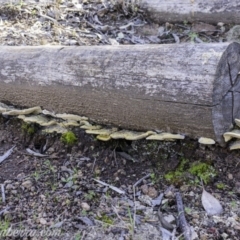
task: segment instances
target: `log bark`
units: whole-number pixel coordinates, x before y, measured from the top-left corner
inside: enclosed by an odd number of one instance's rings
[[[228,23],[233,23],[237,24],[240,23],[240,0],[213,0],[209,1],[203,0],[136,0],[141,8],[145,10],[149,13],[149,17],[156,22],[181,22],[185,21],[194,22],[198,21],[202,22],[211,23],[215,24],[219,22]]]
[[[145,130],[162,130],[174,133],[181,133],[195,138],[203,136],[212,138],[223,144],[222,134],[230,128],[235,118],[240,117],[240,78],[238,74],[240,70],[240,45],[237,43],[207,44],[149,45],[92,46],[74,47],[48,46],[30,47],[0,47],[0,101],[7,102],[17,105],[29,107],[39,105],[46,109],[60,113],[66,112],[87,116],[96,122],[118,126],[126,129]]]

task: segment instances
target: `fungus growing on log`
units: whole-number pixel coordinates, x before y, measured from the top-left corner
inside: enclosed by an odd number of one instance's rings
[[[224,133],[223,135],[225,142],[227,142],[231,140],[232,138],[236,138],[240,139],[240,130],[236,129],[235,130],[228,132]]]
[[[235,118],[240,118],[240,78],[239,74],[240,68],[240,45],[236,43],[210,43],[208,44],[184,44],[97,46],[64,47],[60,46],[12,47],[5,46],[0,49],[0,101],[9,102],[15,106],[30,106],[39,105],[46,109],[50,109],[55,112],[64,112],[86,117],[99,124],[115,126],[124,129],[130,129],[143,132],[154,129],[172,133],[178,133],[194,138],[198,138],[202,136],[213,139],[222,145],[225,144],[223,134],[232,128]],[[93,129],[85,125],[81,128]]]
[[[199,138],[198,142],[201,144],[206,145],[214,145],[215,143],[215,141],[214,140],[209,138],[208,138],[203,137]]]
[[[166,133],[165,132],[163,133],[152,135],[146,138],[148,140],[167,140],[170,141],[168,140],[172,141],[170,140],[184,139],[185,137],[185,136],[178,134],[176,134]]]

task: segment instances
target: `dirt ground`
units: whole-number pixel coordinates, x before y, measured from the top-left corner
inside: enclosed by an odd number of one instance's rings
[[[0,234],[9,229],[36,231],[35,235],[27,234],[6,235],[4,239],[114,239],[120,240],[135,239],[189,239],[183,234],[176,198],[176,192],[180,193],[183,201],[185,217],[192,234],[192,239],[236,239],[240,239],[240,165],[239,150],[231,151],[227,148],[222,148],[216,145],[209,147],[201,146],[196,139],[187,139],[167,142],[140,140],[136,141],[114,140],[102,142],[78,127],[68,128],[77,136],[77,141],[71,146],[64,144],[59,134],[42,134],[39,126],[32,124],[33,132],[25,132],[24,123],[14,117],[0,117],[0,156],[14,146],[12,154],[0,164],[0,179],[2,195],[0,201]],[[53,5],[28,5],[20,4],[16,6],[7,5],[0,8],[1,24],[0,44],[4,46],[9,45],[87,45],[120,44],[152,44],[188,42],[190,43],[227,41],[227,33],[233,26],[221,24],[215,25],[183,23],[174,24],[166,23],[156,24],[148,20],[147,15],[139,10],[135,12],[123,5],[86,0],[82,2],[66,1]],[[219,215],[209,216],[202,205],[202,190],[201,179],[203,179],[205,189],[219,200],[224,211]],[[45,156],[38,157],[30,154],[26,149],[30,149],[42,153],[43,146],[47,146],[48,150],[44,151]],[[194,173],[191,167],[203,162],[205,167]],[[50,231],[51,235],[37,235],[44,230]],[[163,218],[168,221],[169,225],[164,222]]]

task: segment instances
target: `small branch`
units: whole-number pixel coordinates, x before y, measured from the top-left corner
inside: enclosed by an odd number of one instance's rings
[[[11,149],[10,149],[5,153],[1,156],[0,157],[0,163],[1,163],[7,158],[11,155],[15,147],[14,145]]]
[[[177,192],[175,193],[178,211],[178,216],[180,228],[183,233],[184,237],[185,240],[191,240],[191,230],[189,224],[188,224],[186,219],[185,216],[184,212],[184,208],[181,195],[179,192]]]
[[[1,184],[2,200],[2,202],[5,203],[6,198],[5,197],[5,193],[4,184]]]

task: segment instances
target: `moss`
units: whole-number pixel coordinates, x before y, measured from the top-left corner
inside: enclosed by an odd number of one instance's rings
[[[33,135],[35,132],[35,127],[32,125],[27,123],[23,123],[21,127],[22,131],[25,133],[29,135]]]
[[[224,183],[217,183],[216,186],[218,189],[223,190],[227,187],[226,186]]]
[[[210,165],[209,164],[200,162],[195,162],[197,163],[193,163],[191,167],[190,166],[189,171],[192,175],[197,177],[196,181],[197,180],[202,179],[202,181],[206,184],[213,178],[216,176],[216,170]]]
[[[190,183],[197,184],[202,180],[205,184],[209,183],[209,181],[217,175],[215,170],[210,164],[201,162],[195,162],[191,164],[190,165],[189,160],[183,158],[175,171],[171,171],[164,175],[165,179],[173,184],[179,184],[183,182],[189,181]]]
[[[61,141],[69,146],[71,146],[75,144],[77,140],[77,138],[73,132],[72,131],[68,131],[68,132],[62,134],[61,139]]]
[[[113,225],[114,222],[112,218],[111,218],[105,214],[104,214],[100,217],[96,217],[96,219],[108,224]]]

